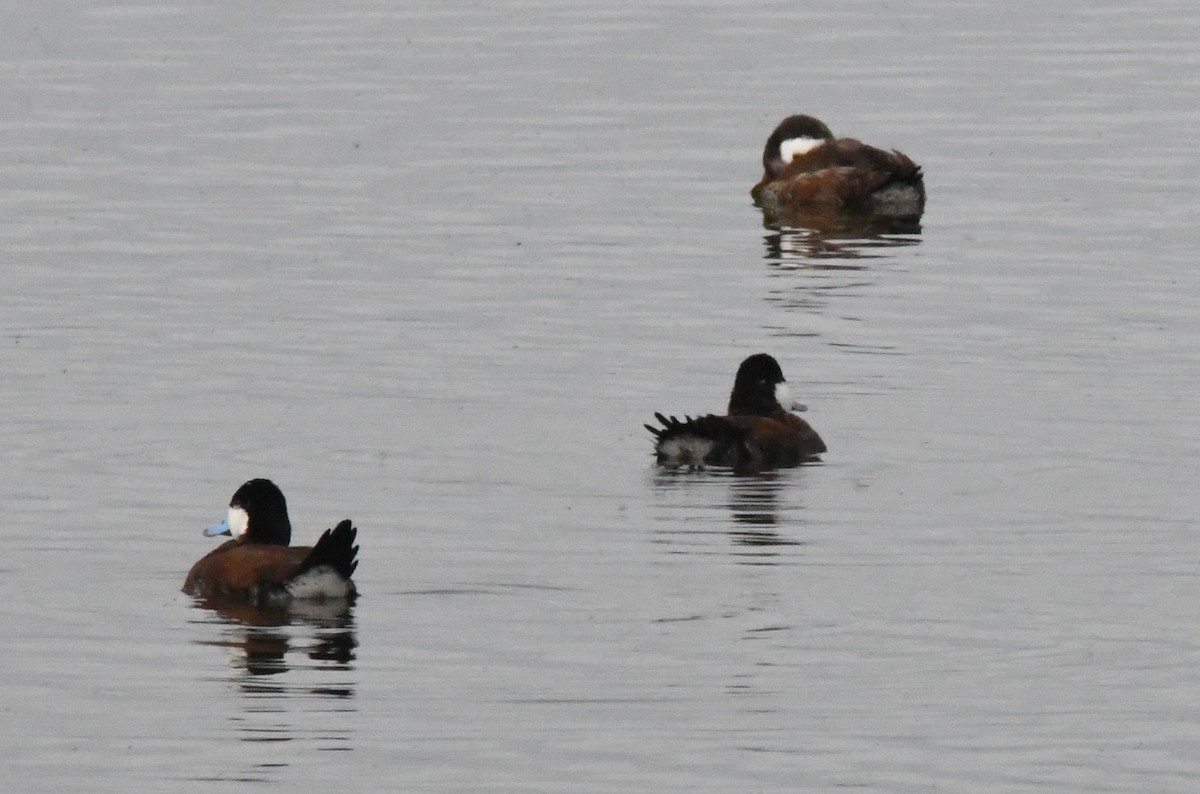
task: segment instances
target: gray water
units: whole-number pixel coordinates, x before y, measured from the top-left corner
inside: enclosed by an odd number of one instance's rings
[[[10,791],[782,792],[1131,792],[1200,790],[1200,606],[1195,484],[1200,473],[1200,200],[1200,14],[1191,2],[803,3],[448,4],[362,2],[13,4],[0,11],[0,267],[0,503],[4,509],[1,788]],[[282,626],[203,609],[177,590],[236,486],[254,475],[274,478],[288,495],[298,543],[347,516],[360,527],[359,601],[348,617],[298,613]],[[765,227],[749,198],[766,134],[789,112],[815,113],[838,133],[906,152],[926,168],[929,203],[920,234],[835,238]],[[721,410],[740,359],[759,350],[774,353],[830,449],[821,464],[758,478],[655,471],[643,423],[654,414]]]

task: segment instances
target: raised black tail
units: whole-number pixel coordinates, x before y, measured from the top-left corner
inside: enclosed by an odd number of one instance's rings
[[[332,529],[326,529],[292,578],[319,567],[326,566],[348,581],[356,569],[358,563],[356,557],[359,547],[355,545],[357,531],[348,519],[340,522]]]
[[[655,455],[658,463],[673,467],[702,468],[707,465],[735,466],[752,456],[748,443],[748,434],[746,429],[730,422],[728,418],[714,415],[694,417],[686,416],[681,420],[674,416],[668,417],[656,412],[655,417],[662,424],[661,428],[645,424],[646,429],[655,436]]]

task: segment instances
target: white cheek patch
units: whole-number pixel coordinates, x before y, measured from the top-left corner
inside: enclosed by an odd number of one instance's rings
[[[234,539],[238,539],[245,535],[247,531],[249,522],[248,514],[243,508],[231,506],[228,511],[227,518],[227,522],[231,533]]]
[[[779,146],[780,158],[785,164],[791,162],[793,158],[811,151],[826,142],[822,139],[804,137],[800,138],[793,138],[785,140]]]
[[[786,411],[804,412],[808,407],[802,403],[793,400],[790,390],[785,382],[781,382],[775,386],[775,396],[776,400]]]
[[[788,411],[792,404],[792,399],[790,390],[785,382],[781,382],[775,385],[774,393],[776,401]]]

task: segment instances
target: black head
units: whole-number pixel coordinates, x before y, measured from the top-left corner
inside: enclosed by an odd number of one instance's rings
[[[252,479],[243,484],[235,493],[230,502],[228,516],[223,523],[209,529],[204,533],[209,535],[228,534],[243,542],[286,546],[290,544],[291,528],[285,499],[280,489],[268,479]]]
[[[786,382],[780,367],[776,360],[768,354],[760,353],[751,356],[744,360],[739,367],[731,394],[728,410],[729,414],[756,415],[769,415],[785,409],[779,397],[786,396]],[[791,397],[785,397],[786,407],[791,408]]]
[[[766,173],[772,177],[778,176],[791,161],[794,154],[815,146],[822,142],[835,139],[832,133],[823,122],[811,116],[805,115],[794,115],[786,118],[777,126],[766,142],[763,153],[763,165]]]

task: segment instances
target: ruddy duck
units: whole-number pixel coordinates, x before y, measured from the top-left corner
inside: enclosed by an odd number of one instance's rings
[[[769,137],[763,151],[764,176],[751,192],[756,204],[769,213],[777,214],[806,210],[821,213],[833,212],[888,219],[917,221],[923,212],[926,197],[921,169],[907,156],[895,150],[887,151],[869,146],[853,138],[835,138],[825,123],[807,115],[793,115],[783,120]]]
[[[826,451],[826,444],[809,424],[787,410],[805,410],[804,406],[792,402],[780,366],[772,356],[761,352],[745,359],[738,368],[726,416],[709,415],[679,419],[655,413],[662,427],[644,426],[655,436],[655,452],[658,463],[673,468],[683,466],[702,468],[707,465],[731,467],[740,472],[754,472],[797,465]]]
[[[278,606],[294,599],[319,600],[356,598],[357,591],[351,577],[357,566],[355,540],[357,531],[348,519],[325,531],[313,547],[290,547],[291,527],[284,495],[274,483],[266,479],[253,479],[243,484],[232,497],[226,521],[205,530],[205,536],[232,535],[233,539],[223,544],[197,561],[187,575],[182,590],[196,596]]]

